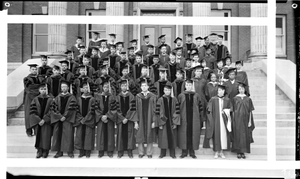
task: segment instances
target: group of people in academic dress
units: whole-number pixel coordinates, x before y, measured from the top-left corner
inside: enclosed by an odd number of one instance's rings
[[[176,148],[182,149],[180,158],[190,157],[197,158],[196,153],[200,146],[200,136],[204,134],[203,148],[211,148],[215,153],[214,158],[225,158],[224,151],[228,150],[237,153],[237,158],[246,158],[245,153],[250,153],[250,145],[253,141],[252,132],[255,128],[252,113],[254,109],[250,94],[247,75],[242,69],[243,61],[236,60],[233,67],[231,56],[226,46],[222,44],[224,36],[213,33],[205,37],[196,37],[193,44],[193,34],[186,34],[186,42],[182,43],[183,39],[178,37],[174,40],[175,48],[171,49],[170,45],[165,43],[165,35],[159,36],[159,45],[155,46],[149,42],[149,34],[143,37],[144,44],[137,48],[137,39],[130,41],[130,47],[124,50],[124,42],[115,42],[117,34],[109,34],[111,38],[109,43],[107,39],[99,39],[99,33],[95,32],[87,48],[83,44],[83,38],[78,36],[75,45],[65,52],[65,59],[60,61],[60,65],[48,66],[48,55],[41,55],[41,65],[29,64],[30,74],[24,78],[24,101],[26,134],[30,137],[35,135],[36,158],[47,158],[50,151],[56,151],[54,158],[62,157],[65,151],[69,157],[74,158],[74,150],[79,150],[79,157],[90,157],[93,150],[97,150],[99,159],[106,154],[112,158],[115,152],[120,159],[126,151],[130,159],[134,157],[133,151],[137,150],[139,159],[145,156],[152,158],[154,148],[153,144],[157,143],[160,150],[159,158],[165,157],[168,148],[171,157],[176,158]]]

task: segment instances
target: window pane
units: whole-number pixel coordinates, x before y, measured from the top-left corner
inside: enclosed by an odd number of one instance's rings
[[[174,44],[172,43],[173,41],[171,39],[172,32],[172,28],[168,27],[163,27],[162,30],[162,34],[163,34],[167,35],[165,36],[166,42],[165,43],[169,45],[170,45]]]
[[[48,36],[46,35],[42,35],[44,36],[36,36],[36,52],[47,52],[48,50]]]
[[[36,24],[35,26],[36,28],[36,32],[37,34],[42,33],[46,33],[47,35],[48,31],[48,24]]]
[[[106,25],[104,24],[90,24],[89,26],[89,30],[100,31],[105,31],[106,29]]]
[[[276,35],[282,35],[283,33],[283,29],[281,28],[276,28]]]
[[[276,40],[276,54],[278,55],[279,54],[283,54],[283,46],[282,45],[283,41],[281,40],[283,40],[281,36],[278,37],[277,35]]]
[[[147,26],[145,29],[145,35],[149,35],[150,44],[156,44],[155,41],[155,28],[151,27],[148,28]],[[143,45],[143,42],[142,43]]]
[[[276,28],[282,28],[283,27],[282,25],[283,21],[282,23],[282,18],[281,17],[277,17],[276,20]]]
[[[96,11],[92,11],[90,12],[92,16],[105,16],[106,15],[106,11],[104,10],[94,10]]]
[[[224,31],[224,29],[225,31],[224,26],[220,25],[221,26],[214,25],[213,26],[209,26],[211,27],[211,31]]]

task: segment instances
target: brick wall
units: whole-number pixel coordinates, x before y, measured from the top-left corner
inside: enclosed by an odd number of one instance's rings
[[[8,58],[8,62],[22,62],[22,50],[23,52],[22,43],[22,24],[8,24]]]
[[[276,14],[279,15],[285,15],[286,17],[286,52],[287,56],[286,59],[290,60],[295,63],[296,61],[296,54],[295,37],[296,35],[294,25],[294,17],[293,10],[291,7],[292,2],[290,1],[286,2],[288,3],[277,3]]]
[[[24,3],[24,10],[23,14],[27,15],[38,14],[42,14],[42,6],[47,6],[48,8],[48,1],[23,1]]]
[[[193,8],[192,3],[183,3],[183,16],[193,16]],[[185,37],[184,39],[185,34],[189,33],[193,33],[193,29],[192,25],[183,25],[183,43],[185,43]]]

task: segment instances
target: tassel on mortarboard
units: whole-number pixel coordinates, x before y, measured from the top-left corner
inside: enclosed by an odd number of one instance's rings
[[[46,93],[48,96],[48,87],[47,82],[45,86],[46,86]]]
[[[87,67],[85,65],[85,75],[87,75]]]
[[[195,92],[195,82],[193,80],[192,87],[192,91]]]
[[[150,73],[149,75],[150,71],[150,67],[148,65],[147,70],[147,77],[150,77]]]
[[[72,84],[70,84],[70,93],[73,94]]]
[[[111,86],[110,81],[108,81],[109,87],[109,93],[111,93]]]
[[[174,96],[173,86],[171,89],[171,97],[175,97]]]
[[[186,80],[187,79],[186,70],[184,70],[184,80]]]
[[[89,94],[90,92],[90,87],[89,82],[87,82],[88,90]]]
[[[126,80],[127,86],[127,90],[129,90],[129,83],[127,78]]]

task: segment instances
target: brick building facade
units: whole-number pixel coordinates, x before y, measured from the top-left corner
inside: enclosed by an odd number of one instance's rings
[[[267,10],[267,4],[239,3],[184,3],[180,2],[176,3],[146,2],[72,2],[56,2],[40,1],[36,2],[30,1],[17,1],[11,3],[11,7],[8,10],[8,14],[39,15],[43,14],[42,8],[46,9],[48,15],[102,15],[125,16],[159,15],[160,16],[220,16],[231,17],[265,17]],[[226,35],[225,44],[228,46],[234,60],[247,60],[247,57],[266,56],[266,27],[262,30],[256,27],[246,26],[206,26],[177,25],[165,27],[160,26],[150,27],[146,25],[95,25],[96,23],[91,25],[87,24],[66,24],[58,28],[65,28],[62,34],[53,34],[64,39],[60,47],[57,47],[59,52],[63,51],[72,46],[75,42],[77,35],[84,37],[87,44],[93,30],[99,30],[102,37],[107,38],[109,33],[117,33],[117,41],[125,41],[125,48],[129,46],[129,41],[134,38],[139,39],[139,44],[142,43],[142,35],[152,28],[157,30],[153,36],[157,37],[159,33],[168,32],[172,32],[170,39],[170,45],[174,45],[173,41],[177,36],[182,37],[187,33],[193,33],[194,37],[199,36],[203,37],[213,32]],[[50,41],[54,37],[50,37],[51,24],[38,25],[32,24],[8,24],[8,63],[20,63],[24,62],[28,59],[39,57],[39,54],[51,51],[50,49],[56,42]],[[259,46],[264,48],[258,48],[258,42],[263,43]],[[153,40],[152,44],[156,45],[157,41]],[[38,48],[44,49],[39,53]]]

